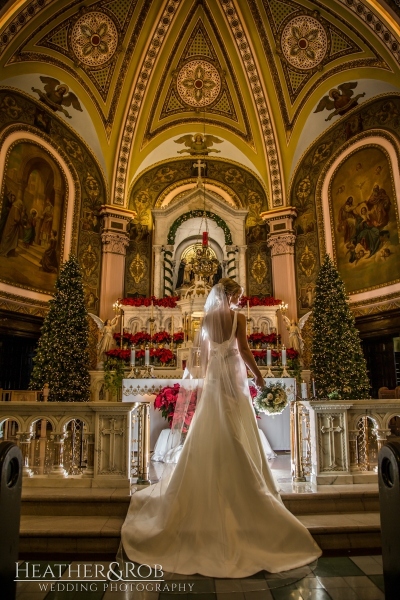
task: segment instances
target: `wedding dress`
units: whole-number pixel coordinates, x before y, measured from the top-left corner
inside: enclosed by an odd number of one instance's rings
[[[134,493],[121,534],[123,549],[132,562],[148,564],[160,564],[164,571],[183,574],[199,574],[212,577],[242,578],[263,570],[276,573],[306,565],[322,554],[308,531],[283,505],[263,449],[250,397],[245,365],[239,353],[236,339],[237,313],[229,312],[230,333],[220,344],[213,340],[220,339],[205,331],[208,347],[208,363],[201,395],[177,464],[167,466],[172,470],[156,484]]]

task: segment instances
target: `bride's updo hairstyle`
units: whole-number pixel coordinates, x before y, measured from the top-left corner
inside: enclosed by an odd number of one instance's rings
[[[219,282],[218,283],[223,286],[225,293],[228,297],[231,297],[237,293],[242,294],[243,292],[243,288],[234,280],[230,278],[221,278]]]

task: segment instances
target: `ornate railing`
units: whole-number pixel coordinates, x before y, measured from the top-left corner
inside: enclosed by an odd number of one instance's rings
[[[338,401],[300,400],[292,402],[291,414],[292,476],[294,481],[305,481],[308,476],[312,482],[319,484],[341,484],[377,482],[377,471],[378,453],[383,444],[390,440],[400,439],[400,399],[389,399],[379,400],[371,399],[369,400],[342,400]]]
[[[61,485],[56,481],[68,479],[72,482],[79,480],[75,485],[91,487],[129,487],[133,470],[137,467],[139,475],[143,475],[143,452],[133,446],[134,439],[135,423],[142,418],[142,432],[146,427],[146,422],[140,415],[147,410],[136,402],[113,403],[109,402],[81,403],[77,402],[60,403],[54,402],[14,401],[15,394],[10,397],[11,401],[0,402],[0,431],[3,440],[15,441],[20,447],[23,455],[23,473],[26,478],[25,486],[36,480],[32,485],[55,486]],[[36,394],[36,392],[25,392],[25,394]]]

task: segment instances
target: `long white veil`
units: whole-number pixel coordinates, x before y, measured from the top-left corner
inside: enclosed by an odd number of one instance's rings
[[[232,319],[228,301],[223,284],[217,284],[211,290],[204,306],[204,315],[200,328],[195,337],[194,343],[191,349],[177,399],[167,448],[169,449],[164,458],[164,463],[175,463],[187,435],[195,410],[198,410],[200,403],[209,360],[210,348],[210,341],[220,344],[229,339],[232,329]]]

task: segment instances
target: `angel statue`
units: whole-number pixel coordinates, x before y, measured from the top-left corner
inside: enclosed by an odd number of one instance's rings
[[[185,135],[174,141],[179,144],[183,144],[184,143],[187,149],[183,149],[178,151],[177,153],[183,153],[187,152],[191,155],[207,155],[211,152],[219,153],[220,150],[211,148],[213,143],[222,143],[222,140],[212,135],[204,135],[200,133],[197,133],[193,135],[189,134]]]
[[[365,92],[353,97],[353,90],[358,84],[358,82],[348,82],[340,85],[336,88],[331,89],[328,96],[324,96],[320,101],[314,113],[320,112],[326,109],[329,111],[335,109],[324,121],[328,121],[337,115],[342,116],[354,107],[358,105],[358,99],[365,96]]]
[[[107,319],[104,323],[98,316],[91,313],[87,313],[90,315],[97,325],[100,333],[100,337],[99,341],[97,345],[97,350],[98,366],[103,360],[103,355],[114,346],[114,337],[113,337],[119,316],[115,316],[114,319]]]
[[[301,356],[304,348],[304,341],[301,335],[301,331],[310,315],[312,311],[310,311],[299,319],[298,323],[294,320],[289,320],[288,316],[282,315],[282,316],[286,324],[286,327],[289,333],[289,343],[291,347],[299,352],[299,356]]]
[[[60,84],[59,80],[50,77],[40,76],[40,80],[45,84],[44,88],[44,92],[34,87],[30,88],[39,95],[41,101],[51,108],[54,111],[62,111],[68,118],[72,118],[70,114],[62,107],[64,106],[71,106],[77,110],[82,112],[82,108],[77,97],[74,93],[69,91],[69,87],[64,84]]]

